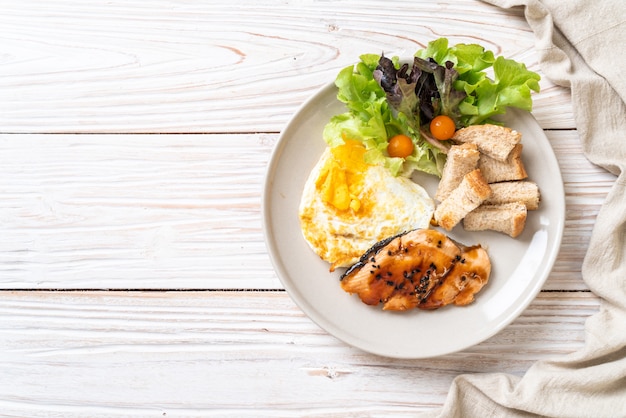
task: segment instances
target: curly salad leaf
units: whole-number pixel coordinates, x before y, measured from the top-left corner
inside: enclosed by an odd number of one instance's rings
[[[457,105],[460,116],[459,127],[491,122],[493,116],[506,113],[506,107],[514,107],[529,111],[532,110],[531,91],[540,92],[539,84],[540,76],[536,73],[528,70],[524,64],[500,56],[495,58],[493,53],[476,44],[458,44],[449,48],[447,38],[441,38],[429,43],[426,49],[418,51],[415,56],[425,60],[430,59],[443,65],[451,62],[459,77],[453,83],[454,90],[464,92],[467,96]],[[494,71],[492,80],[484,70],[490,68]]]
[[[491,117],[503,113],[511,106],[530,111],[532,107],[531,91],[539,92],[539,75],[526,69],[524,64],[496,56],[477,44],[459,44],[449,48],[447,38],[441,38],[429,43],[427,48],[416,52],[412,64],[400,65],[398,57],[387,58],[383,55],[369,54],[362,55],[359,62],[340,71],[335,81],[338,91],[337,98],[347,105],[347,112],[331,118],[324,130],[324,140],[332,147],[342,144],[347,139],[359,140],[366,148],[365,158],[367,163],[384,165],[395,175],[409,175],[416,170],[440,176],[446,159],[445,147],[430,139],[425,127],[435,116],[443,114],[451,117],[458,128],[481,123],[494,123]],[[398,134],[408,135],[415,145],[413,154],[405,158],[390,157],[387,152],[388,139]],[[487,75],[486,69],[493,69],[493,80]]]
[[[378,66],[379,55],[367,54],[360,57],[361,61],[354,66],[347,67],[340,71],[335,81],[338,91],[338,99],[347,105],[348,112],[333,116],[324,129],[324,140],[332,147],[343,144],[346,139],[353,139],[361,142],[366,146],[365,161],[370,164],[379,164],[388,168],[393,175],[409,175],[415,169],[440,176],[445,160],[445,154],[437,148],[421,140],[418,133],[419,125],[415,125],[415,119],[407,110],[407,113],[393,109],[387,99],[385,92],[374,78],[373,73]],[[398,134],[408,135],[413,141],[415,146],[413,154],[405,158],[391,157],[387,154],[388,139]]]

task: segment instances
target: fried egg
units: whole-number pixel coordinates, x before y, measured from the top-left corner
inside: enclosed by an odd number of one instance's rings
[[[383,166],[366,164],[363,157],[366,151],[362,144],[349,140],[342,145],[326,149],[306,181],[299,207],[300,226],[305,239],[313,251],[322,259],[330,263],[331,272],[338,267],[347,267],[355,263],[372,245],[381,240],[409,230],[429,227],[434,210],[434,202],[422,186],[405,177],[395,177]]]

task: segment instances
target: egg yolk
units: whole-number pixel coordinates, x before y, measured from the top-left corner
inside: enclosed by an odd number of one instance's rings
[[[319,176],[316,182],[316,187],[319,191],[323,201],[341,211],[345,211],[349,209],[356,212],[360,209],[361,203],[358,197],[363,185],[363,174],[367,169],[367,165],[364,160],[365,148],[361,143],[353,140],[346,140],[344,144],[335,147],[331,149],[331,156],[322,168]]]

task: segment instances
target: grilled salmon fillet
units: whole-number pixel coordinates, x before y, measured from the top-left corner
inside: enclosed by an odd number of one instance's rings
[[[464,305],[472,302],[475,294],[488,282],[491,266],[487,252],[479,246],[468,247],[458,244],[443,233],[432,229],[417,229],[388,238],[376,244],[370,249],[351,267],[341,277],[341,285],[344,291],[357,295],[365,304],[372,305],[382,304],[384,310],[402,311],[415,308],[424,309],[434,309],[450,304]]]

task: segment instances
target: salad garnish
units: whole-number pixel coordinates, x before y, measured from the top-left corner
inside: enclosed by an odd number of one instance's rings
[[[324,140],[332,147],[342,144],[347,139],[359,141],[366,146],[365,159],[366,163],[384,165],[395,175],[410,175],[415,169],[440,177],[446,158],[447,147],[429,129],[432,120],[441,115],[451,118],[456,129],[478,124],[499,123],[491,118],[504,113],[509,106],[532,111],[531,91],[540,92],[539,75],[527,69],[523,63],[501,57],[477,44],[459,44],[449,47],[447,38],[439,38],[416,52],[411,63],[401,63],[400,58],[374,54],[362,54],[358,63],[342,69],[336,77],[335,84],[338,89],[337,98],[347,106],[347,112],[333,116],[324,129]],[[410,155],[402,156],[388,152],[390,139],[399,135],[410,137],[414,146]],[[486,70],[492,71],[491,78]]]

